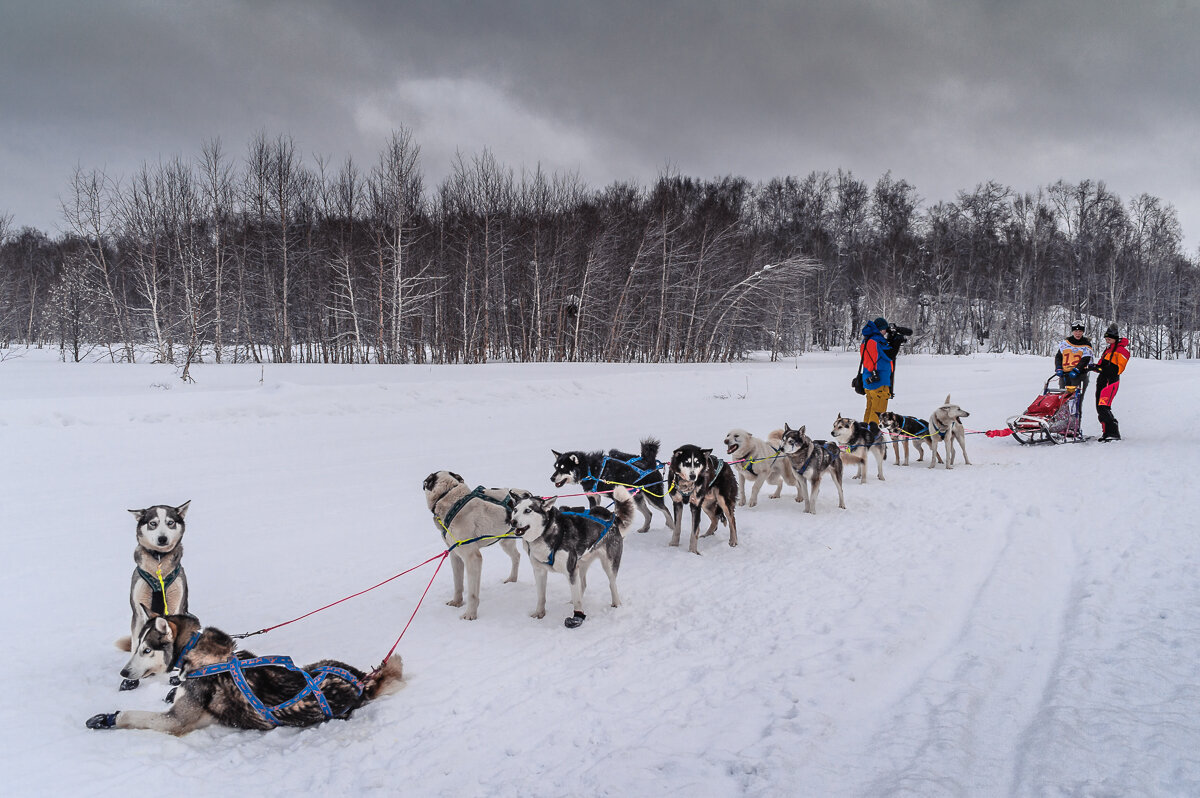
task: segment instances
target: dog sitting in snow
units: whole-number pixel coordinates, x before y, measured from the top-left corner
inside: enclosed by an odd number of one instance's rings
[[[130,637],[117,640],[117,647],[126,651],[131,650],[131,641],[138,639],[145,619],[144,607],[157,614],[187,613],[188,609],[188,589],[186,575],[182,565],[183,548],[181,541],[186,528],[185,517],[191,500],[177,507],[158,505],[139,510],[128,510],[137,518],[136,531],[137,544],[134,554],[135,569],[131,578],[130,599],[132,614]],[[120,685],[120,690],[130,690],[139,686],[138,679],[127,679]]]
[[[509,512],[509,523],[515,534],[522,539],[533,566],[537,591],[537,604],[531,616],[540,619],[545,617],[546,587],[548,574],[552,571],[565,574],[570,582],[574,614],[565,620],[565,627],[576,628],[586,619],[582,602],[588,566],[598,559],[608,576],[613,608],[621,605],[616,580],[622,558],[624,538],[632,526],[635,504],[628,490],[618,485],[611,493],[615,504],[612,511],[602,508],[559,508],[554,506],[555,498],[527,497],[516,500]]]
[[[145,729],[180,735],[214,724],[241,729],[269,730],[278,726],[308,727],[333,718],[344,719],[368,701],[396,690],[404,684],[401,657],[393,657],[379,670],[367,673],[339,661],[323,660],[298,669],[287,657],[256,657],[252,653],[235,651],[236,643],[228,634],[212,627],[202,628],[195,616],[175,614],[168,616],[150,614],[137,640],[137,646],[123,673],[143,677],[177,667],[183,675],[171,709],[164,713],[145,711],[120,711],[95,715],[86,722],[88,729]]]

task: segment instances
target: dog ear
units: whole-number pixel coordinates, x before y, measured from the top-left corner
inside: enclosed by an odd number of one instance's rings
[[[806,430],[806,425],[802,425],[798,430],[799,434],[804,435]]]
[[[944,403],[944,404],[948,405],[951,403],[951,399],[950,394],[948,394]]]
[[[157,632],[165,636],[168,640],[172,639],[172,630],[166,618],[159,616],[154,619],[154,627]]]
[[[791,429],[789,425],[785,420],[784,431],[786,433],[792,431],[792,427]]]
[[[552,449],[552,453],[556,459],[562,456],[560,452],[557,451]]]
[[[139,602],[134,608],[140,622],[144,625],[149,622],[149,609]]]
[[[572,463],[577,464],[579,463],[577,456],[573,455],[571,455],[570,459]]]
[[[710,448],[705,448],[701,450],[703,454],[708,455],[712,453],[714,449]]]
[[[551,497],[546,497],[541,501],[541,505],[543,509],[548,509],[554,505],[558,497],[556,496],[549,496]]]
[[[447,472],[448,474],[459,482],[465,484],[465,479],[461,476],[454,472]]]
[[[190,499],[174,509],[178,513],[181,518],[184,518],[190,504]]]
[[[137,510],[133,509],[129,509],[128,512],[132,514],[140,520],[145,511],[144,509]]]

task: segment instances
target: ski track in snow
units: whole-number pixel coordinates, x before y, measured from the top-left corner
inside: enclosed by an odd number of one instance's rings
[[[181,385],[167,366],[60,365],[34,354],[0,363],[0,435],[11,455],[0,466],[5,598],[0,621],[21,646],[0,665],[6,684],[19,686],[0,705],[10,795],[124,794],[137,773],[169,770],[185,793],[495,795],[1200,796],[1200,551],[1195,526],[1200,411],[1185,401],[1200,388],[1198,363],[1131,361],[1115,407],[1128,440],[1117,444],[1022,448],[1009,439],[968,436],[972,466],[885,465],[886,482],[846,480],[846,511],[827,480],[814,518],[793,501],[794,489],[738,512],[740,546],[730,548],[725,527],[700,542],[701,557],[671,547],[659,512],[647,534],[630,533],[618,583],[624,606],[611,609],[603,570],[592,569],[581,629],[561,627],[571,608],[565,577],[550,576],[546,619],[533,621],[533,573],[524,555],[518,584],[501,584],[509,563],[496,547],[485,552],[479,621],[459,621],[445,564],[401,646],[409,684],[342,723],[265,733],[207,729],[176,739],[148,732],[92,733],[82,722],[100,710],[161,708],[165,684],[153,679],[131,694],[115,692],[124,655],[110,647],[128,628],[127,589],[133,540],[127,507],[193,499],[185,545],[192,609],[203,621],[237,633],[280,622],[388,577],[440,550],[419,486],[429,471],[451,467],[472,483],[550,492],[551,448],[636,450],[641,436],[660,437],[663,461],[682,442],[716,446],[733,426],[763,435],[787,422],[823,439],[838,412],[859,417],[862,401],[846,385],[857,361],[849,355],[807,355],[796,361],[703,366],[493,365],[478,367],[193,367],[196,385]],[[892,409],[924,417],[949,394],[970,411],[969,429],[997,428],[1032,401],[1048,371],[1045,358],[903,356]],[[399,633],[433,572],[433,564],[359,599],[245,643],[256,654],[285,653],[302,663],[329,656],[364,667],[376,662]],[[1090,395],[1084,428],[1098,429]]]

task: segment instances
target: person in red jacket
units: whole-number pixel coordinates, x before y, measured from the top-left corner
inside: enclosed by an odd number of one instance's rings
[[[1128,339],[1120,337],[1117,324],[1110,324],[1105,333],[1106,348],[1097,363],[1090,366],[1090,370],[1098,372],[1096,400],[1097,415],[1102,427],[1102,435],[1099,440],[1103,442],[1121,439],[1118,421],[1112,413],[1111,406],[1119,387],[1120,376],[1129,360]]]

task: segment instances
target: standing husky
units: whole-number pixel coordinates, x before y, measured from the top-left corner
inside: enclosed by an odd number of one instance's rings
[[[639,533],[647,532],[652,520],[652,513],[647,503],[657,507],[666,519],[668,527],[672,527],[672,517],[665,504],[666,492],[657,459],[660,442],[652,438],[641,440],[641,454],[637,456],[611,448],[607,454],[600,452],[569,451],[564,453],[551,450],[556,459],[551,480],[558,489],[569,483],[579,484],[587,493],[607,493],[618,485],[640,488],[633,499],[645,518]],[[589,494],[587,498],[590,506],[594,508],[600,505],[600,498]]]
[[[428,507],[444,543],[449,548],[454,581],[454,595],[447,605],[460,608],[464,603],[464,570],[466,574],[466,610],[460,617],[467,620],[477,620],[482,566],[482,549],[498,541],[511,560],[511,571],[505,583],[517,581],[520,558],[519,553],[507,527],[507,511],[514,495],[529,495],[528,491],[478,487],[471,491],[459,474],[444,470],[429,474],[423,484]]]
[[[576,628],[586,619],[581,601],[586,587],[586,571],[593,560],[599,560],[608,577],[613,608],[621,605],[616,582],[623,551],[623,540],[632,525],[635,503],[625,487],[618,486],[613,490],[614,512],[601,508],[558,508],[553,506],[555,498],[524,497],[516,501],[509,511],[509,522],[516,535],[522,538],[533,566],[537,591],[537,605],[531,616],[539,619],[545,616],[547,575],[552,571],[566,574],[571,588],[574,615],[565,619],[565,627]]]
[[[188,609],[188,591],[186,575],[182,565],[183,548],[181,542],[185,529],[185,517],[191,500],[177,507],[158,505],[139,510],[128,510],[137,518],[136,533],[137,545],[134,552],[135,569],[131,577],[130,600],[132,615],[130,637],[117,640],[117,647],[128,652],[131,648],[131,642],[139,637],[144,621],[144,607],[157,614],[187,613]],[[134,690],[139,684],[138,679],[125,679],[119,690]]]
[[[668,473],[674,512],[674,533],[669,545],[678,546],[680,542],[682,507],[685,502],[691,505],[691,532],[689,552],[699,554],[697,547],[701,511],[709,516],[710,525],[704,536],[714,535],[719,521],[724,521],[730,529],[729,546],[737,546],[737,532],[734,510],[738,492],[735,475],[731,467],[712,454],[712,449],[706,449],[693,445],[683,445],[673,452]]]
[[[880,414],[880,426],[892,440],[896,464],[900,466],[900,444],[903,443],[904,455],[903,465],[907,466],[909,462],[909,446],[910,440],[918,453],[918,462],[923,461],[924,453],[923,444],[927,445],[929,426],[927,422],[918,418],[885,411]],[[941,462],[940,454],[936,458]]]
[[[786,456],[782,452],[782,430],[774,430],[765,441],[742,429],[733,429],[724,438],[727,451],[737,469],[739,488],[739,505],[756,506],[759,492],[764,482],[778,486],[770,498],[779,498],[785,483],[789,485],[796,484]],[[746,486],[747,477],[753,482],[753,489],[748,498]]]
[[[326,659],[298,669],[288,657],[255,657],[252,653],[235,651],[235,640],[213,626],[202,629],[192,616],[181,616],[176,620],[154,616],[139,639],[139,649],[125,670],[149,674],[177,659],[184,676],[172,707],[168,712],[124,711],[95,715],[85,723],[89,729],[146,729],[181,735],[214,723],[233,728],[267,730],[280,726],[311,726],[332,718],[348,718],[352,712],[370,700],[398,689],[404,683],[400,657],[391,658],[380,670],[367,674],[345,663]]]
[[[928,467],[933,468],[941,459],[937,454],[938,443],[944,439],[948,453],[945,462],[946,469],[952,469],[955,456],[954,443],[956,439],[962,451],[964,462],[970,464],[965,447],[965,431],[960,420],[971,414],[950,402],[950,395],[947,395],[944,405],[933,412],[929,420],[930,444],[934,455]]]
[[[786,422],[782,438],[783,450],[788,457],[796,478],[797,487],[796,502],[805,501],[805,512],[814,514],[822,476],[827,473],[831,474],[839,495],[839,508],[845,509],[843,489],[843,465],[838,445],[819,440],[815,442],[805,434],[805,426],[793,430]]]
[[[842,416],[840,414],[834,423],[831,435],[845,448],[841,456],[844,462],[858,465],[857,477],[865,484],[868,470],[868,457],[874,456],[877,464],[877,475],[879,480],[884,481],[883,466],[885,442],[881,441],[880,430],[875,422],[866,423]]]

